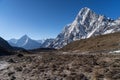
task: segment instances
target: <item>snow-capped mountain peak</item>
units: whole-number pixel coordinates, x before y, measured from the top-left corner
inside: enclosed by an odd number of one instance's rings
[[[27,35],[23,35],[20,39],[24,39],[25,40],[30,39]]]
[[[11,42],[11,40],[8,41],[10,45],[11,44],[13,46],[17,47],[21,47],[27,49],[33,49],[40,48],[41,44],[42,43],[37,42],[37,41],[32,39],[26,35],[22,36],[20,39],[16,39],[16,43]]]
[[[80,12],[78,14],[76,18],[77,21],[80,22],[78,21],[84,22],[84,21],[89,13],[92,12],[89,8],[85,7],[86,8],[82,8]]]
[[[26,35],[22,36],[19,40],[18,38],[17,43],[18,47],[26,46],[25,45],[29,42],[27,41],[32,40]]]
[[[50,44],[54,39],[48,39],[34,40],[29,37],[30,36],[25,35],[20,38],[18,39],[12,39],[8,40],[8,43],[12,46],[17,47],[21,47],[25,49],[31,49],[44,48],[48,47]]]
[[[96,14],[95,12],[90,9],[86,7],[84,8],[82,8],[76,17],[74,21],[70,24],[66,26],[65,27],[63,31],[61,31],[63,32],[59,34],[55,40],[51,43],[49,47],[56,48],[61,48],[71,42],[77,40],[88,38],[92,36],[94,36],[106,34],[115,32],[120,31],[120,21],[119,19],[115,20],[114,20],[103,15]]]
[[[30,38],[26,37],[25,43],[21,46],[23,46],[27,44]]]

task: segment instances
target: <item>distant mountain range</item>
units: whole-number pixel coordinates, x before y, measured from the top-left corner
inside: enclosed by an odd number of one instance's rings
[[[33,49],[41,48],[45,48],[48,47],[52,40],[53,42],[54,39],[38,40],[34,40],[29,37],[26,35],[23,36],[19,39],[12,39],[8,40],[8,43],[12,46],[16,47],[20,47],[28,50]]]
[[[84,8],[82,8],[76,17],[74,21],[70,24],[65,26],[62,32],[54,39],[38,40],[34,40],[29,37],[26,35],[23,36],[19,39],[12,39],[8,40],[8,43],[12,46],[16,47],[20,47],[28,50],[29,49],[46,48],[52,48],[59,49],[72,42],[78,40],[89,38],[93,36],[103,35],[111,33],[118,32],[120,31],[120,18],[116,20],[114,20],[103,15],[96,14],[95,12],[90,9],[86,7]],[[1,44],[2,46],[2,43]],[[4,47],[4,44],[3,45]]]
[[[47,48],[51,42],[52,41],[55,39],[47,39],[43,41],[44,40],[39,41],[41,40],[33,40],[26,35],[25,35],[23,36],[19,39],[11,39],[8,41],[7,41],[0,37],[0,56],[5,55],[10,55],[15,54],[22,51],[23,52],[28,52],[24,49],[28,49],[27,50],[29,49],[36,50],[34,49],[38,50],[36,49],[41,50],[52,50],[49,48]]]
[[[120,31],[120,18],[116,20],[114,20],[103,15],[96,14],[95,12],[90,9],[86,7],[84,8],[82,8],[76,17],[74,21],[70,24],[65,26],[63,30],[60,34],[58,34],[57,38],[48,46],[52,48],[57,48],[57,49],[61,48],[69,43],[77,40],[89,38],[93,36],[102,35],[111,33],[118,32]]]

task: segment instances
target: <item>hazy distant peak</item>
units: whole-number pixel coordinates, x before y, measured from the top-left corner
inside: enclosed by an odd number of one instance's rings
[[[15,39],[8,40],[9,44],[12,46],[21,47],[25,49],[34,49],[42,47],[46,48],[44,47],[48,47],[48,46],[53,40],[54,39],[49,39],[35,40],[31,39],[28,35],[23,35],[21,38],[16,40],[17,39],[13,40]],[[15,41],[16,41],[16,42],[15,43]]]
[[[29,38],[29,36],[25,34],[26,35],[24,35],[20,38]]]

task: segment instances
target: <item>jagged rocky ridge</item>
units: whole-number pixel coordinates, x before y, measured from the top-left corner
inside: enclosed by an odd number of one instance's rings
[[[46,48],[55,40],[51,38],[52,39],[47,39],[42,43],[41,48]]]
[[[63,31],[59,34],[55,40],[49,45],[49,47],[54,48],[59,48],[57,49],[61,48],[71,42],[74,41],[82,39],[90,38],[92,36],[102,35],[116,32],[120,31],[120,19],[114,20],[103,15],[96,14],[96,13],[89,9],[90,8],[84,7],[86,8],[82,8],[76,17],[74,21],[70,24],[64,27]]]

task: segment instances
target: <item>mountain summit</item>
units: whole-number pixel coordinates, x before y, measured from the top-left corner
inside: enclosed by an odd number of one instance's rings
[[[10,45],[11,44],[12,46],[21,47],[25,49],[33,49],[40,48],[41,44],[42,43],[40,43],[35,40],[33,40],[26,35],[22,36],[20,39],[16,40],[17,39],[12,39],[8,41]]]
[[[17,42],[17,45],[20,47],[25,46],[31,39],[26,35],[22,36]]]
[[[8,42],[11,46],[16,47],[20,47],[28,50],[29,49],[33,49],[42,48],[46,48],[50,45],[52,41],[53,41],[55,40],[51,38],[51,39],[35,40],[31,39],[29,36],[25,35],[23,36],[19,39],[12,39],[8,40]]]
[[[50,45],[49,47],[56,48],[61,48],[71,42],[74,41],[82,39],[89,38],[92,36],[102,35],[116,32],[120,31],[120,19],[114,20],[110,18],[105,17],[107,16],[97,14],[89,8],[85,7],[86,8],[82,8],[76,17],[74,21],[70,24],[65,26],[65,28],[63,30],[57,37]]]

